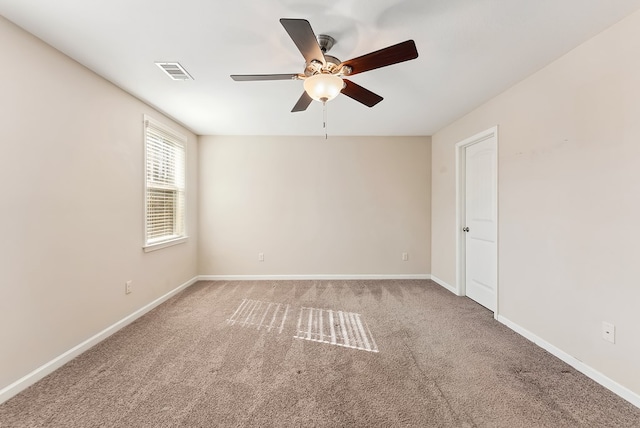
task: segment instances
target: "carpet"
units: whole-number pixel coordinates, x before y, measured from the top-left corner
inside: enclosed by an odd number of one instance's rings
[[[467,298],[457,297],[429,280],[376,280],[368,281],[221,281],[196,283],[0,406],[0,427],[222,427],[249,426],[272,427],[396,427],[640,427],[640,410],[493,319],[492,313]]]

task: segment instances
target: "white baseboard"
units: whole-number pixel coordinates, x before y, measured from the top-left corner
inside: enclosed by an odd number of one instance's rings
[[[380,280],[403,279],[431,279],[431,275],[427,274],[309,274],[305,275],[201,275],[197,278],[202,281],[229,281],[262,280]]]
[[[640,409],[640,396],[634,392],[623,386],[579,360],[563,351],[501,315],[497,316],[498,321],[514,331],[537,345],[571,366],[593,380],[621,397]]]
[[[38,381],[108,337],[137,319],[187,287],[197,282],[198,277],[196,276],[171,291],[151,302],[81,343],[48,362],[4,388],[0,389],[0,404],[4,402]]]
[[[460,295],[457,289],[434,275],[431,275],[431,280],[435,282],[452,293],[458,296],[460,296]]]

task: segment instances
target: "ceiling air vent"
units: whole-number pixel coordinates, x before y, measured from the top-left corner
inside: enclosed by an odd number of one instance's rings
[[[155,64],[163,70],[171,79],[176,80],[194,80],[189,74],[179,63],[175,62],[156,62]]]

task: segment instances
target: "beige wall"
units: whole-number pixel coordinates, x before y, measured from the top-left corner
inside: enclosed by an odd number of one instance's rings
[[[197,142],[195,137],[146,105],[0,17],[0,50],[5,66],[0,68],[0,179],[3,184],[1,218],[0,261],[0,389],[15,381],[150,302],[197,275]],[[143,253],[143,114],[147,114],[188,134],[188,190],[190,194],[188,213],[190,239],[188,243],[149,253]],[[124,295],[124,282],[133,279],[133,294]]]
[[[372,274],[429,274],[430,267],[430,139],[426,137],[331,137],[327,140],[317,137],[201,137],[200,142],[200,227],[199,272],[204,275],[302,275],[306,274],[345,275]],[[409,252],[409,262],[401,261],[401,252]],[[258,262],[258,252],[264,252],[265,262]]]
[[[640,309],[640,290],[638,270],[640,255],[640,230],[637,226],[640,210],[640,13],[636,13],[553,63],[433,136],[433,206],[432,273],[451,285],[455,285],[455,176],[454,143],[495,125],[499,125],[499,314],[640,395]],[[613,345],[601,339],[601,321],[613,322],[616,326],[617,343]]]

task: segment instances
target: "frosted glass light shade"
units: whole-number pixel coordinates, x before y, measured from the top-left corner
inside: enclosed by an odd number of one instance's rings
[[[343,87],[343,80],[338,76],[331,74],[316,74],[305,79],[303,85],[306,92],[312,99],[323,102],[329,101],[336,97],[339,94]]]

